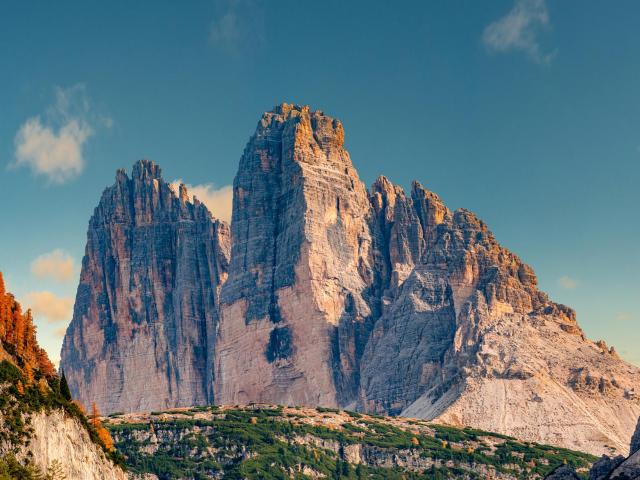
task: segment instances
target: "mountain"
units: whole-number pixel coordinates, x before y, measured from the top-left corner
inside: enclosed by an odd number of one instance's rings
[[[20,305],[11,294],[7,292],[0,272],[0,478],[7,478],[60,480],[66,478],[93,480],[125,480],[125,471],[112,461],[118,458],[105,441],[104,433],[92,427],[78,406],[71,401],[45,352],[38,344],[30,310],[23,312]]]
[[[197,230],[215,233],[193,238],[193,218],[182,212],[205,210],[171,194],[166,185],[149,163],[136,164],[131,181],[121,172],[117,184],[106,191],[90,224],[87,248],[73,320],[63,347],[63,365],[70,373],[72,389],[86,401],[95,399],[106,412],[143,410],[202,403],[234,404],[267,403],[348,408],[380,414],[403,415],[498,432],[531,441],[555,444],[599,454],[613,449],[625,454],[640,411],[640,369],[621,360],[612,348],[586,339],[571,308],[553,302],[538,287],[534,270],[496,241],[486,224],[466,209],[452,211],[434,194],[415,181],[409,194],[382,176],[368,190],[359,178],[344,147],[344,128],[339,121],[307,107],[283,104],[262,116],[244,151],[234,183],[232,235],[224,224],[207,218],[208,227]],[[183,316],[184,297],[175,292],[190,292],[190,299],[212,296],[204,310],[194,307]],[[174,248],[175,243],[206,245],[184,256]],[[157,198],[142,224],[136,212],[147,210],[141,198]]]
[[[145,410],[213,402],[213,371],[219,288],[226,278],[229,259],[229,230],[227,225],[212,218],[205,206],[196,199],[191,203],[183,185],[177,195],[162,178],[160,168],[152,162],[143,160],[134,165],[130,179],[122,169],[117,172],[115,184],[106,189],[89,223],[87,242],[72,320],[65,336],[61,356],[61,366],[66,373],[71,391],[85,406],[94,403],[104,412]]]
[[[359,179],[344,146],[343,125],[320,112],[285,104],[264,115],[245,149],[234,184],[232,252],[229,278],[222,288],[217,363],[216,403],[229,404],[256,402],[347,407],[382,414],[399,414],[496,431],[532,441],[541,441],[598,453],[609,447],[625,452],[640,409],[640,369],[621,361],[614,351],[586,339],[571,308],[554,303],[538,289],[534,270],[498,243],[485,224],[468,210],[450,211],[437,196],[415,182],[409,195],[381,176],[368,191]]]
[[[273,405],[254,405],[246,407],[204,407],[138,414],[113,415],[105,421],[132,474],[145,475],[145,480],[207,478],[244,479],[272,479],[293,478],[302,479],[337,478],[345,480],[376,479],[509,479],[539,479],[563,464],[585,475],[596,458],[587,454],[535,443],[524,443],[509,437],[472,429],[459,429],[406,418],[373,416],[319,407],[285,407]]]

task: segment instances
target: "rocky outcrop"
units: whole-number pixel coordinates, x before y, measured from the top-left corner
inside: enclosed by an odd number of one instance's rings
[[[359,382],[359,359],[372,323],[371,305],[365,300],[373,271],[370,262],[371,234],[368,226],[370,210],[366,188],[358,179],[344,146],[344,133],[341,123],[306,107],[283,105],[264,115],[243,154],[234,184],[232,257],[228,279],[221,292],[221,319],[218,343],[216,401],[220,403],[242,403],[267,401],[285,404],[332,405],[353,403]]]
[[[621,456],[617,456],[613,458],[603,455],[599,460],[594,463],[589,473],[589,480],[603,480],[607,478],[607,476],[625,460],[625,457]]]
[[[632,454],[640,450],[640,418],[639,418],[634,435],[632,437],[630,448],[630,453]]]
[[[29,452],[34,464],[44,471],[56,462],[60,465],[60,470],[68,479],[105,480],[125,480],[127,476],[123,469],[115,465],[107,459],[101,448],[92,442],[87,432],[77,419],[72,418],[59,410],[48,411],[31,415],[29,422],[33,432],[28,446],[24,450]]]
[[[147,410],[173,406],[209,403],[213,400],[213,371],[219,288],[225,279],[229,258],[229,233],[227,225],[212,218],[205,206],[196,199],[190,204],[184,185],[176,195],[162,178],[160,168],[150,161],[141,161],[135,164],[130,179],[123,170],[118,171],[115,184],[105,190],[89,224],[87,243],[72,321],[65,336],[60,362],[73,393],[86,406],[95,402],[103,412]]]
[[[572,468],[565,465],[562,465],[555,470],[549,475],[545,478],[548,480],[581,480]]]
[[[636,480],[640,479],[640,451],[637,451],[621,464],[610,474],[608,478],[612,480]]]

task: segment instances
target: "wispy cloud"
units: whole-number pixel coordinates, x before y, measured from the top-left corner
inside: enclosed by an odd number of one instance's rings
[[[213,184],[205,184],[195,185],[185,184],[191,202],[194,196],[207,207],[214,217],[229,222],[231,219],[232,210],[233,188],[229,185],[216,189]],[[184,183],[180,178],[171,182],[170,186],[175,193],[178,193],[180,184]]]
[[[84,85],[79,84],[66,89],[60,88],[55,89],[56,102],[47,109],[45,113],[27,119],[20,128],[15,137],[15,159],[11,167],[28,167],[34,174],[44,176],[52,183],[61,184],[78,176],[85,167],[84,148],[87,141],[94,134],[96,126],[103,126],[110,128],[113,122],[110,118],[100,117],[93,112]]]
[[[516,0],[515,5],[506,15],[490,24],[485,28],[482,38],[484,45],[490,52],[501,53],[512,51],[523,51],[534,61],[543,64],[548,64],[556,52],[545,53],[540,45],[539,36],[542,30],[548,28],[550,24],[548,10],[544,0]]]
[[[214,17],[209,30],[209,41],[213,46],[231,54],[236,54],[249,51],[261,47],[265,40],[265,15],[261,0],[219,0],[214,3],[215,10]]]
[[[24,297],[21,302],[32,310],[35,318],[43,317],[50,323],[56,323],[70,320],[72,315],[73,301],[72,297],[59,297],[53,293],[48,291],[36,291],[27,293]]]
[[[558,283],[562,288],[572,290],[576,289],[578,285],[578,281],[568,276],[563,276],[558,279]]]
[[[76,270],[74,259],[66,252],[60,249],[55,249],[36,258],[31,264],[31,272],[36,278],[43,279],[53,279],[63,283],[74,279]]]

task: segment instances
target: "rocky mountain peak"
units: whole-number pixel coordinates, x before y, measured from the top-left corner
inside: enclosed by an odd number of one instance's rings
[[[158,180],[162,180],[162,172],[160,167],[151,160],[145,159],[141,159],[136,162],[133,166],[132,171],[132,180],[145,181]]]
[[[162,178],[160,168],[151,161],[141,160],[134,165],[130,179],[122,169],[117,172],[115,184],[105,190],[90,222],[73,318],[64,340],[61,362],[73,392],[86,406],[95,401],[103,412],[125,411],[207,403],[213,399],[213,361],[218,314],[217,306],[219,290],[226,277],[229,260],[229,230],[227,225],[213,218],[201,202],[190,203],[184,185],[175,193]]]

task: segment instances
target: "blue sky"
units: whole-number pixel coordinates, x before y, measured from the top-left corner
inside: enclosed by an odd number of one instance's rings
[[[354,1],[300,2],[247,0],[187,2],[36,2],[4,1],[0,7],[0,188],[4,206],[0,212],[0,265],[9,288],[35,309],[42,344],[57,359],[63,330],[69,319],[89,218],[103,189],[114,181],[115,170],[147,157],[159,162],[169,182],[179,178],[197,187],[222,209],[243,148],[262,112],[283,101],[307,104],[343,120],[352,160],[368,185],[381,173],[407,188],[414,177],[441,196],[451,208],[470,208],[486,221],[498,239],[536,269],[542,288],[555,300],[573,306],[588,336],[614,345],[624,357],[640,365],[640,109],[640,36],[637,31],[640,3],[632,1],[603,2],[563,0],[388,2]]]

